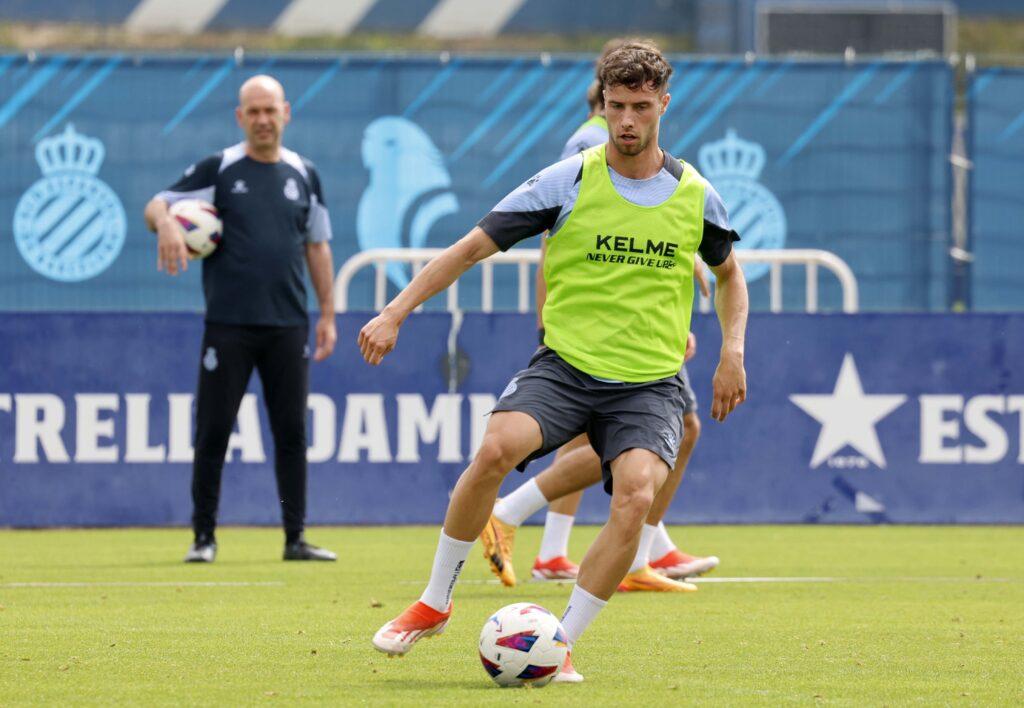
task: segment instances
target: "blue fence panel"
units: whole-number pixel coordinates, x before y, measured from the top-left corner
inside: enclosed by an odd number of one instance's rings
[[[232,114],[239,84],[254,72],[272,72],[284,82],[294,109],[286,143],[319,164],[333,221],[337,263],[370,246],[447,246],[473,226],[504,194],[557,158],[564,142],[586,116],[584,94],[592,72],[591,59],[394,59],[362,55],[320,61],[282,57],[250,58],[242,65],[225,56],[171,59],[54,55],[30,62],[20,57],[0,57],[0,140],[7,168],[0,173],[0,310],[200,310],[197,266],[177,280],[156,273],[153,239],[141,221],[146,199],[175,180],[189,164],[241,139]],[[810,247],[834,251],[850,263],[860,281],[863,309],[941,309],[946,303],[946,254],[949,238],[950,69],[942,62],[853,64],[786,62],[701,61],[677,59],[672,102],[663,122],[662,145],[699,167],[724,196],[745,248]],[[764,268],[748,271],[755,307],[766,307],[768,291]],[[803,273],[791,268],[785,278],[788,305],[802,307]],[[512,307],[516,301],[513,272],[498,275],[497,306]],[[472,274],[462,288],[463,304],[478,308],[478,274]],[[838,308],[838,285],[822,275],[823,305]],[[372,278],[367,273],[355,283],[355,303],[368,305]],[[393,289],[407,283],[408,271],[396,265],[389,272]]]
[[[747,359],[750,399],[723,425],[708,420],[680,492],[669,511],[667,522],[1024,523],[1024,450],[1021,439],[1024,381],[1018,355],[1024,348],[1024,315],[878,315],[755,315],[750,322]],[[197,316],[179,313],[129,314],[0,314],[0,525],[186,525],[190,519],[191,401],[200,353],[201,322]],[[496,397],[531,354],[535,323],[530,315],[467,315],[458,334],[459,365],[452,371],[447,345],[452,323],[446,314],[427,313],[408,320],[396,351],[377,369],[362,363],[353,338],[368,316],[354,313],[339,318],[341,341],[334,356],[311,370],[309,518],[314,523],[440,523],[450,491],[480,437]],[[221,518],[224,523],[275,524],[279,520],[273,477],[271,440],[255,383],[252,398],[243,404],[225,472]],[[701,350],[689,369],[705,412],[719,334],[715,318],[701,317],[694,322]],[[603,522],[608,498],[598,489],[587,491],[578,517],[585,522]],[[524,478],[513,472],[505,484],[506,492]]]
[[[1018,186],[1024,182],[1024,71],[1010,68],[992,68],[978,71],[972,78],[968,90],[970,156],[973,162],[970,185],[971,250],[974,255],[972,270],[972,299],[974,308],[984,310],[1019,310],[1024,308],[1024,281],[1021,277],[1020,265],[1024,260],[1024,235],[1020,226],[1024,221],[1024,202],[1020,197]]]

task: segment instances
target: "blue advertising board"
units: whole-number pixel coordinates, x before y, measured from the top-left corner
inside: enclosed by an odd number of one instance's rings
[[[703,433],[667,523],[1024,523],[1024,376],[1018,362],[1024,347],[1024,315],[876,315],[754,315],[750,321],[747,354],[749,398],[724,424],[711,421],[706,413],[720,334],[714,317],[695,318],[699,353],[688,368],[702,407]],[[191,405],[199,363],[202,324],[198,316],[180,313],[60,314],[0,314],[0,526],[103,525],[186,525],[190,517]],[[377,369],[363,363],[353,340],[368,314],[339,317],[340,346],[330,360],[312,367],[309,425],[309,522],[316,523],[393,524],[440,522],[453,485],[482,437],[490,408],[513,374],[527,363],[535,336],[532,316],[467,314],[449,352],[452,318],[440,312],[411,316],[394,351]],[[225,470],[221,512],[223,523],[276,524],[279,513],[272,469],[273,450],[256,382],[240,411]],[[601,523],[607,516],[607,496],[597,488],[585,493],[580,521]],[[524,478],[513,471],[504,484],[506,492]],[[527,469],[533,475],[547,464],[539,461]]]
[[[508,192],[557,158],[566,140],[586,117],[585,92],[593,74],[592,57],[429,58],[346,55],[328,59],[206,56],[187,58],[52,55],[0,57],[0,143],[6,166],[0,173],[0,311],[200,311],[199,267],[177,280],[157,275],[153,240],[140,216],[149,197],[174,182],[190,164],[241,140],[233,115],[240,83],[255,72],[270,72],[282,80],[294,108],[285,143],[318,164],[331,214],[336,264],[369,247],[445,247],[466,232]],[[949,235],[949,168],[952,74],[945,62],[854,62],[703,60],[675,57],[672,101],[662,123],[661,143],[672,153],[696,165],[720,191],[745,248],[822,248],[836,253],[850,264],[861,285],[862,310],[932,310],[946,307]],[[765,267],[748,270],[754,307],[767,308],[768,287]],[[786,306],[803,307],[803,271],[786,269]],[[496,307],[514,307],[517,295],[512,276],[497,278]],[[464,308],[479,308],[479,275],[471,275],[461,290]],[[370,304],[372,276],[366,273],[354,283],[354,305]],[[839,310],[839,286],[822,278],[822,308]],[[405,284],[409,271],[397,265],[389,270],[392,290]]]

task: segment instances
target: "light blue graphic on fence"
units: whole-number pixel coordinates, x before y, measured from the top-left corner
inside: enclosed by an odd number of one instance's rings
[[[766,163],[766,153],[761,145],[740,139],[733,128],[729,128],[724,139],[703,145],[698,152],[699,165],[702,173],[718,191],[728,210],[732,227],[741,235],[741,241],[736,245],[739,250],[753,250],[780,249],[785,246],[787,226],[784,210],[776,197],[765,187],[757,181]],[[748,264],[744,269],[746,280],[752,281],[764,276],[769,270],[768,264]]]
[[[20,199],[14,213],[13,229],[16,246],[24,259],[39,274],[56,281],[73,282],[87,280],[106,270],[120,254],[126,235],[125,213],[120,199],[107,185],[96,177],[105,156],[105,149],[101,141],[78,134],[70,123],[62,134],[39,141],[34,154],[44,176],[31,186]]]
[[[357,214],[357,239],[361,250],[381,248],[423,248],[431,228],[441,218],[458,211],[458,202],[451,188],[451,179],[440,151],[422,128],[404,117],[386,116],[375,120],[366,127],[362,144],[363,165],[370,171],[370,181],[359,202]],[[402,264],[390,262],[387,271],[391,283],[400,288],[409,283],[408,267]]]

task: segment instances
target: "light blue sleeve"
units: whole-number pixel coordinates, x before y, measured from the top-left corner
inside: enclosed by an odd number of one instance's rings
[[[572,191],[576,177],[582,168],[582,156],[577,154],[543,169],[506,196],[492,209],[496,212],[534,212],[542,210],[562,207]]]
[[[704,219],[708,222],[713,224],[726,231],[731,231],[728,213],[725,205],[719,194],[711,184],[705,180],[706,187],[705,192]]]
[[[585,125],[577,130],[568,140],[563,149],[560,159],[565,159],[597,145],[607,142],[608,138],[608,132],[599,125]]]

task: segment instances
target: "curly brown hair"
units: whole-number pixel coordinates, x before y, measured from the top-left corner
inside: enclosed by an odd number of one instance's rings
[[[666,91],[673,71],[671,66],[654,44],[646,42],[632,41],[608,53],[600,62],[597,73],[603,87],[622,85],[632,90],[645,89],[662,92]]]

